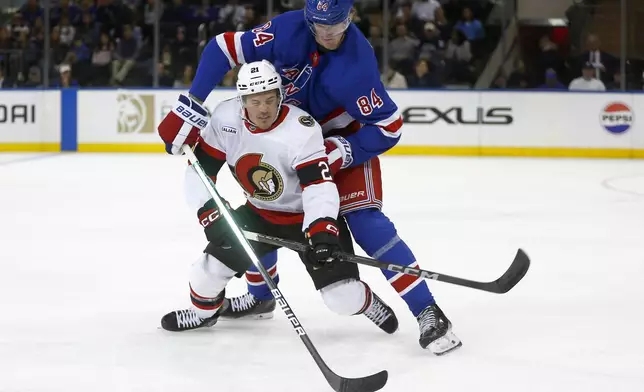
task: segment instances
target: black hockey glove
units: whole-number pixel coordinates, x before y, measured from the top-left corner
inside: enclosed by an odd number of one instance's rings
[[[307,238],[310,246],[304,253],[304,258],[307,263],[315,267],[330,266],[337,258],[336,254],[341,250],[339,240],[339,231],[336,220],[331,218],[320,218],[313,222],[305,232]]]
[[[230,231],[228,225],[216,205],[213,198],[208,201],[198,211],[198,215],[199,221],[203,228],[208,241],[218,245],[222,243],[226,239],[228,234]],[[223,200],[229,211],[231,210],[228,202]]]

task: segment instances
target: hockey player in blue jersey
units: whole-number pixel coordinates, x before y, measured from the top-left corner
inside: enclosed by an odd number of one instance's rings
[[[264,59],[272,62],[283,78],[285,103],[296,105],[310,113],[322,125],[329,160],[341,198],[341,212],[359,246],[372,257],[405,266],[418,267],[415,256],[398,235],[393,223],[381,212],[382,191],[379,155],[393,147],[401,136],[402,117],[381,82],[375,55],[368,41],[351,21],[352,0],[307,0],[305,10],[287,12],[248,32],[228,32],[217,35],[205,48],[188,96],[183,95],[159,125],[159,132],[169,153],[179,154],[181,145],[195,143],[207,121],[207,110],[202,106],[205,99],[229,70],[241,64]],[[424,279],[383,270],[385,277],[406,303],[419,323],[419,344],[439,356],[458,347],[462,344],[451,330],[451,323],[437,305]],[[221,317],[270,317],[275,306],[270,291],[254,267],[246,273],[250,291],[241,297],[229,299]],[[261,260],[273,278],[278,281],[276,253],[271,253]]]

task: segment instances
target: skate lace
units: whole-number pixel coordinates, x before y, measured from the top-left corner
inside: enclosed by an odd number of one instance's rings
[[[424,311],[418,316],[418,320],[420,332],[423,333],[431,328],[436,328],[436,317],[434,312],[430,307]]]
[[[391,314],[385,306],[374,296],[372,305],[369,310],[364,315],[377,325],[379,326],[391,316]]]
[[[242,296],[236,297],[231,299],[231,305],[234,312],[247,310],[254,306],[256,302],[255,298],[251,293],[247,293]]]
[[[199,317],[195,311],[191,309],[176,311],[177,324],[179,328],[190,327],[195,327],[199,325],[203,320]]]

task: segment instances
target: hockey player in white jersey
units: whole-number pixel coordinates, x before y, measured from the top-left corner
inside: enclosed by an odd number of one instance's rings
[[[334,254],[340,250],[353,252],[351,237],[343,221],[338,222],[339,196],[329,168],[320,126],[311,116],[296,107],[283,104],[281,77],[270,63],[265,60],[242,65],[237,83],[238,98],[224,101],[216,107],[208,124],[203,131],[194,152],[207,174],[213,179],[226,162],[245,193],[248,202],[232,212],[236,221],[243,229],[306,242],[311,246],[301,257],[314,284],[329,309],[341,315],[363,314],[385,332],[394,333],[399,323],[392,310],[359,277],[357,265],[336,260]],[[187,197],[196,210],[209,242],[204,252],[191,267],[189,278],[192,307],[167,313],[161,320],[162,328],[171,331],[181,331],[212,326],[217,322],[225,297],[225,287],[233,277],[242,275],[252,263],[235,238],[202,183],[192,169],[188,168],[186,175]],[[260,257],[275,250],[274,246],[251,242],[256,255]]]

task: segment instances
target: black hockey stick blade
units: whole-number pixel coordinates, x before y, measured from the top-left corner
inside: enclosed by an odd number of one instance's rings
[[[388,380],[388,372],[384,370],[380,372],[363,378],[345,378],[338,376],[334,373],[324,375],[333,389],[338,392],[374,392],[383,388]]]
[[[527,254],[522,249],[518,249],[517,253],[512,263],[506,272],[499,278],[493,282],[487,283],[489,291],[501,294],[506,293],[512,289],[520,281],[521,281],[526,274],[530,266],[530,260]]]

